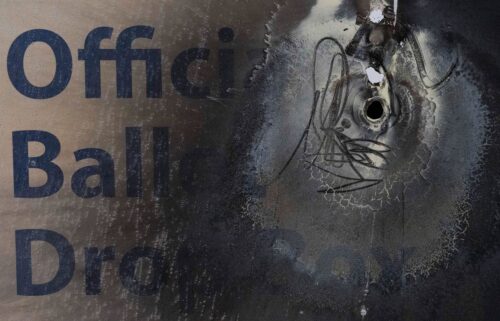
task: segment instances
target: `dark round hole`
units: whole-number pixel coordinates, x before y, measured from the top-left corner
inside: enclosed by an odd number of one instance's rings
[[[221,42],[227,43],[233,41],[235,35],[233,29],[232,29],[228,27],[224,27],[219,30],[218,35]]]
[[[371,102],[368,106],[366,110],[366,115],[369,119],[373,120],[377,120],[381,119],[384,114],[384,109],[381,102],[377,100]]]

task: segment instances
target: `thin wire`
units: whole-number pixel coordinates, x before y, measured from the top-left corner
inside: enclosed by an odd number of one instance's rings
[[[395,17],[394,24],[395,25],[397,24],[398,8],[398,0],[394,0],[393,7]]]
[[[448,81],[457,67],[459,62],[459,56],[457,51],[456,56],[451,66],[445,74],[440,80],[435,81],[430,85],[427,80],[431,80],[428,75],[425,62],[420,45],[414,33],[410,30],[408,34],[408,41],[412,49],[421,81],[424,86],[428,89],[436,89]]]

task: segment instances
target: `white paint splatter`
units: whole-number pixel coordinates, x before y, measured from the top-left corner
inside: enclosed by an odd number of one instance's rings
[[[384,75],[380,73],[372,67],[370,67],[365,70],[369,81],[372,84],[377,84],[381,83],[384,79]]]
[[[374,23],[380,23],[384,18],[384,16],[382,10],[378,9],[372,10],[369,16],[370,21]]]

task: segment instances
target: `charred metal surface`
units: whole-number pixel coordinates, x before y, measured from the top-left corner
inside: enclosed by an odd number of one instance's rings
[[[92,28],[107,25],[121,31],[127,26],[147,24],[156,28],[153,40],[133,45],[162,49],[163,98],[146,98],[144,65],[133,65],[134,100],[116,98],[116,72],[105,62],[102,67],[102,100],[86,100],[84,62],[74,61],[72,81],[62,96],[38,103],[18,97],[6,77],[0,78],[6,96],[0,130],[0,143],[10,148],[12,131],[36,128],[57,133],[64,148],[56,162],[65,172],[75,170],[74,150],[90,145],[109,150],[116,160],[117,197],[85,199],[72,195],[69,175],[60,193],[46,200],[13,200],[10,160],[0,165],[2,207],[0,297],[0,320],[142,320],[229,321],[305,320],[496,320],[500,311],[499,160],[500,47],[498,37],[500,6],[493,1],[367,0],[207,0],[119,0],[72,2],[46,0],[29,3],[5,2],[0,5],[5,41],[0,56],[16,36],[30,28],[46,28],[61,34],[75,54]],[[60,292],[40,297],[17,295],[14,230],[39,227],[61,232],[75,247],[76,262],[73,280]],[[160,267],[161,288],[142,296],[128,291],[119,273],[130,272],[130,267],[119,262],[126,252],[141,246],[157,249],[149,254]],[[178,55],[186,50],[201,57],[185,71],[190,81],[210,94],[187,97],[167,78],[179,71],[172,67]],[[59,258],[51,247],[33,247],[34,281],[52,278]],[[42,84],[53,63],[51,54],[38,47],[27,54],[25,70]],[[144,173],[132,177],[147,187],[139,197],[124,196],[135,187],[127,183],[126,168],[135,167],[142,156]],[[169,183],[163,198],[155,194],[157,169],[152,154],[169,170],[160,178]],[[131,271],[145,282],[155,276],[153,263]],[[84,261],[98,256],[98,248],[107,260],[100,271]],[[103,272],[99,292],[86,275]],[[142,150],[142,154],[131,158],[126,152]],[[133,136],[142,129],[143,137]]]

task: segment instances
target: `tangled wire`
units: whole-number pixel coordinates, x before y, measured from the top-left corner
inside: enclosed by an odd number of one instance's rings
[[[379,170],[384,170],[387,163],[387,154],[391,152],[391,147],[381,142],[372,139],[352,138],[344,133],[344,128],[339,124],[348,102],[352,77],[346,52],[338,40],[332,37],[324,37],[315,45],[313,64],[313,84],[314,96],[308,123],[294,151],[278,174],[277,179],[285,172],[301,148],[308,169],[314,168],[326,174],[341,179],[341,183],[335,186],[321,189],[317,192],[330,194],[352,192],[372,187],[383,182],[383,179],[366,177],[356,166]],[[451,77],[458,64],[458,56],[444,76],[439,80],[432,83],[428,75],[424,58],[416,36],[406,27],[401,28],[407,31],[405,38],[410,46],[415,60],[420,80],[424,87],[428,89],[437,89],[447,82]],[[319,48],[324,42],[331,42],[340,50],[331,57],[325,85],[320,91],[317,86],[316,77],[318,68],[317,59]],[[339,80],[333,77],[335,63],[340,58],[341,65]],[[328,104],[326,98],[330,88],[333,92],[332,100]],[[388,77],[387,81],[392,95],[391,79]],[[383,160],[378,164],[374,163],[373,158]],[[315,138],[319,144],[309,144]],[[346,171],[353,175],[344,174]],[[343,173],[338,173],[341,168]],[[384,66],[380,64],[384,71]],[[319,121],[315,121],[318,117]]]

